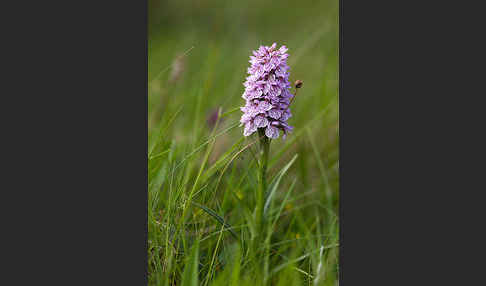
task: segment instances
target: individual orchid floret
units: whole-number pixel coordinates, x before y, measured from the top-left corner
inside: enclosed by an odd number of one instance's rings
[[[277,49],[277,44],[275,43],[271,46],[262,46],[250,56],[250,66],[248,69],[248,76],[244,84],[245,90],[242,96],[246,102],[245,106],[241,108],[243,114],[240,120],[241,124],[244,125],[244,136],[248,136],[254,133],[260,128],[268,138],[275,139],[279,137],[281,130],[284,136],[294,128],[287,124],[287,120],[292,116],[289,107],[291,100],[294,96],[289,90],[291,86],[289,82],[289,68],[286,62],[288,49],[284,46]]]

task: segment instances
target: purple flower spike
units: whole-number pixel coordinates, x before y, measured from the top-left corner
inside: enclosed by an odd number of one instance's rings
[[[274,139],[278,138],[282,129],[284,136],[294,128],[287,124],[287,119],[291,117],[291,113],[288,107],[290,100],[293,96],[289,90],[291,86],[288,79],[289,75],[289,68],[286,62],[288,49],[284,46],[277,49],[277,44],[275,43],[271,46],[261,46],[258,50],[254,51],[249,61],[251,65],[248,69],[248,76],[244,84],[245,90],[242,96],[246,101],[246,105],[241,108],[243,114],[240,120],[241,124],[245,126],[244,131],[244,136],[248,136],[255,132],[260,128],[264,130],[265,134],[268,138]]]

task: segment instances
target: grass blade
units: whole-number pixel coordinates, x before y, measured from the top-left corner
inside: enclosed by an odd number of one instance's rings
[[[271,201],[275,192],[279,185],[282,178],[294,162],[297,159],[298,155],[297,153],[288,164],[281,170],[277,176],[277,178],[272,185],[272,188],[270,192],[267,197],[264,207],[264,214],[266,214]]]
[[[222,217],[212,210],[203,205],[193,202],[191,203],[200,208],[204,211],[210,215],[214,218],[229,231],[233,236],[235,238],[239,241],[239,239],[235,232],[232,229],[231,225],[230,225],[227,223],[225,221]]]
[[[191,253],[189,258],[184,269],[184,271],[182,279],[182,286],[198,286],[199,282],[198,275],[199,253],[199,241],[200,240],[196,239],[194,244],[192,247]]]

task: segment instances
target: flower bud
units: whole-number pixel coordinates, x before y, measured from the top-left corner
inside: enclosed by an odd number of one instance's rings
[[[303,84],[303,81],[301,80],[296,80],[295,83],[295,88],[301,88]]]

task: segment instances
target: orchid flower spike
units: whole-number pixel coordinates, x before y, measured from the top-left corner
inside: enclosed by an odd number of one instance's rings
[[[271,46],[262,46],[250,56],[250,61],[251,65],[248,69],[248,76],[244,84],[245,90],[242,96],[246,101],[246,105],[240,108],[243,114],[240,120],[242,126],[244,124],[244,136],[249,136],[261,128],[268,138],[275,139],[279,137],[280,131],[283,131],[284,138],[294,127],[287,125],[287,120],[292,116],[289,107],[291,100],[294,96],[289,90],[292,86],[289,82],[289,68],[286,62],[288,56],[286,47],[282,46],[278,49],[276,48],[277,44],[275,43]]]

